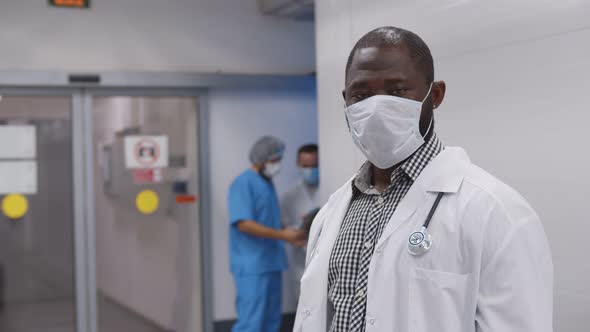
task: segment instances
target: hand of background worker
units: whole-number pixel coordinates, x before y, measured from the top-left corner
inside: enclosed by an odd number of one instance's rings
[[[304,246],[306,242],[306,235],[304,231],[300,230],[287,228],[282,230],[282,239],[287,242],[295,246],[300,247]]]
[[[307,244],[307,239],[302,239],[304,240],[299,240],[293,244],[295,246],[299,248],[304,248]]]

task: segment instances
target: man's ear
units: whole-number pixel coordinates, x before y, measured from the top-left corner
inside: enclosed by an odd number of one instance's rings
[[[342,90],[342,96],[345,103],[346,106],[346,91],[344,90]]]
[[[443,81],[437,81],[433,83],[432,92],[432,100],[433,108],[435,109],[439,107],[442,103],[444,99],[446,92],[446,83]]]

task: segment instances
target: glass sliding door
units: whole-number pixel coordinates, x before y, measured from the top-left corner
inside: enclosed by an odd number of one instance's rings
[[[68,332],[77,330],[76,297],[75,221],[72,96],[30,95],[21,94],[17,95],[4,94],[0,101],[0,316],[0,331],[13,332]]]
[[[122,331],[131,332],[201,331],[201,299],[199,226],[198,191],[198,98],[191,96],[122,95],[97,95],[91,97],[94,187],[93,194],[94,214],[92,228],[94,235],[95,276],[98,332]]]

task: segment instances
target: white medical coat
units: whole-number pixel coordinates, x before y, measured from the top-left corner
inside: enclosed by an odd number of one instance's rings
[[[320,207],[318,192],[317,188],[310,188],[302,182],[283,195],[281,199],[281,212],[283,227],[299,229],[303,226],[303,219],[305,215]],[[288,277],[288,283],[287,285],[295,300],[299,297],[299,284],[305,268],[306,254],[304,248],[299,248],[289,245],[286,248],[289,262]]]
[[[544,230],[536,213],[517,192],[471,163],[465,151],[460,148],[446,148],[426,167],[397,208],[376,245],[369,269],[366,314],[366,332],[395,332],[552,332],[553,272],[552,258]],[[333,195],[317,216],[312,227],[307,255],[307,266],[301,282],[301,292],[294,332],[326,332],[331,322],[331,305],[327,297],[329,261],[333,246],[352,196],[351,179]],[[433,240],[432,248],[422,256],[413,256],[407,251],[408,235],[421,228],[438,192],[446,192],[428,228]]]

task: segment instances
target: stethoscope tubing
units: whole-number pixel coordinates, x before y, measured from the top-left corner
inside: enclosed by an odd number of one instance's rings
[[[435,201],[423,225],[424,228],[427,229],[434,214],[444,194],[444,192],[439,192]]]

